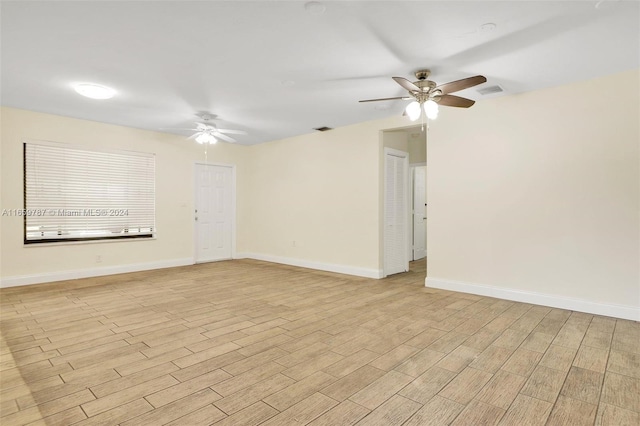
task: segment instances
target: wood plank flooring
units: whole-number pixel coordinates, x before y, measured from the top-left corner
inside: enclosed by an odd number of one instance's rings
[[[640,323],[435,289],[424,288],[424,263],[413,263],[412,271],[379,281],[247,260],[238,260],[1,290],[0,424],[5,425],[305,425],[640,425]]]

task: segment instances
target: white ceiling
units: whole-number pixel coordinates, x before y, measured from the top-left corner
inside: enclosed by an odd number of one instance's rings
[[[197,111],[209,111],[219,116],[218,127],[244,129],[250,134],[236,138],[247,145],[308,133],[321,126],[335,127],[400,114],[406,101],[360,104],[359,99],[400,96],[404,91],[391,80],[392,75],[412,79],[412,72],[425,67],[433,69],[432,79],[439,84],[481,73],[489,79],[483,86],[499,85],[511,94],[602,76],[640,67],[640,3],[636,1],[514,1],[355,1],[323,2],[324,14],[311,13],[302,1],[68,1],[1,1],[1,95],[2,105],[146,129],[185,127],[193,121]],[[85,81],[108,85],[119,92],[112,100],[96,101],[80,97],[71,88],[72,83]],[[475,87],[456,94],[482,101]],[[482,24],[495,23],[495,30],[482,31]]]

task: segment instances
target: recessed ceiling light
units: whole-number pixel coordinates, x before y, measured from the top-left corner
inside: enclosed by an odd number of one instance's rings
[[[326,10],[326,6],[320,2],[318,1],[312,1],[305,3],[304,7],[307,12],[313,15],[323,15]]]
[[[97,99],[101,100],[108,99],[112,98],[115,94],[115,90],[108,87],[93,83],[79,83],[74,85],[74,88],[77,93],[83,96],[93,99]]]

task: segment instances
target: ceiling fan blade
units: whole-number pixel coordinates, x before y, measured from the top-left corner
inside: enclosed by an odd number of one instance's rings
[[[200,129],[188,128],[161,128],[158,130],[167,131],[177,130],[184,131],[197,131]]]
[[[403,100],[408,100],[412,98],[410,97],[393,97],[389,98],[383,98],[375,99],[361,100],[358,102],[368,102],[383,101],[394,100],[398,100],[402,99]]]
[[[193,134],[186,139],[188,140],[194,139],[203,133],[201,132],[197,132]]]
[[[446,94],[455,92],[469,88],[483,83],[487,81],[486,77],[479,75],[467,78],[447,83],[441,85],[435,88],[441,90],[443,94]]]
[[[195,123],[197,128],[197,130],[201,131],[208,130],[213,130],[215,129],[215,125],[211,125],[203,123]]]
[[[415,91],[420,92],[421,90],[420,88],[410,81],[405,78],[401,77],[393,77],[393,80],[407,90],[411,92],[411,91]]]
[[[246,135],[248,133],[245,131],[241,130],[223,129],[217,129],[217,132],[223,133],[232,134]]]
[[[236,140],[230,137],[216,131],[216,132],[213,133],[214,137],[218,138],[227,142],[234,143],[236,142]]]
[[[465,98],[453,95],[442,95],[438,101],[435,101],[440,105],[454,107],[468,108],[474,105],[475,101],[470,99]]]

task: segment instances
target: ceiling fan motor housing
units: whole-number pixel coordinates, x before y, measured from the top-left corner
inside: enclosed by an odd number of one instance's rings
[[[216,115],[211,113],[205,112],[200,112],[195,115],[206,122],[210,120],[214,119],[218,116]]]
[[[431,94],[433,90],[436,86],[436,83],[427,79],[432,72],[428,69],[417,70],[414,74],[418,80],[413,83],[421,90],[419,91],[410,91],[409,93],[420,103],[425,102],[431,98]]]
[[[436,87],[436,83],[432,81],[428,80],[419,80],[414,83],[417,87],[421,89],[420,91],[410,91],[409,93],[420,103],[425,102],[431,98],[432,91]]]

